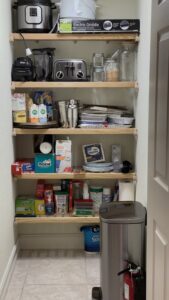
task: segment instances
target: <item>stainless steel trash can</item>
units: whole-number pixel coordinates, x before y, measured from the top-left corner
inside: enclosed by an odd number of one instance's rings
[[[144,259],[145,247],[144,243],[145,235],[145,229],[146,209],[140,203],[136,202],[111,202],[113,203],[103,204],[100,209],[101,229],[101,282],[102,300],[123,300],[123,276],[118,276],[118,272],[119,272],[125,269],[127,265],[127,261],[133,262],[143,268],[144,266]]]

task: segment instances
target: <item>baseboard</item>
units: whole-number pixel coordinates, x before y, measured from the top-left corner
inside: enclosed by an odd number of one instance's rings
[[[0,300],[4,300],[7,289],[12,273],[15,266],[15,265],[19,250],[19,242],[17,242],[14,246],[11,252],[6,268],[3,275],[2,279],[0,283]]]
[[[36,235],[30,234],[26,234],[28,235],[23,234],[19,235],[19,240],[20,248],[23,249],[50,249],[48,250],[57,249],[84,249],[83,241],[83,237],[81,233],[77,234],[60,234],[56,233],[58,234],[34,234]]]

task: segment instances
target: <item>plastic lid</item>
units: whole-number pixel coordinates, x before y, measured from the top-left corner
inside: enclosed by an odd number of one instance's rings
[[[68,192],[64,191],[55,191],[57,190],[54,191],[55,195],[68,195]]]
[[[100,213],[101,221],[105,223],[116,224],[134,224],[145,223],[146,211],[146,210],[141,203],[137,202],[125,202],[119,201],[121,202],[116,202],[106,203],[102,204],[100,208]]]
[[[102,192],[103,192],[103,188],[101,187],[90,187],[90,192],[97,192],[95,193],[99,192],[97,193]]]

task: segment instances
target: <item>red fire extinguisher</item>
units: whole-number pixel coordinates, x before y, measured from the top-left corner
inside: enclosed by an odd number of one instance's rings
[[[124,284],[124,300],[134,300],[134,283],[131,269],[125,273],[123,278]]]
[[[136,287],[135,284],[135,280],[134,280],[139,274],[141,270],[141,268],[132,263],[129,263],[127,268],[124,270],[118,273],[118,275],[120,275],[124,274],[123,276],[123,280],[124,300],[136,300],[135,295],[136,294],[135,291]]]

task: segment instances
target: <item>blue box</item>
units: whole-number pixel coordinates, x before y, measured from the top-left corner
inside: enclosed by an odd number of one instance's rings
[[[35,173],[55,173],[55,154],[36,154],[35,157]]]

